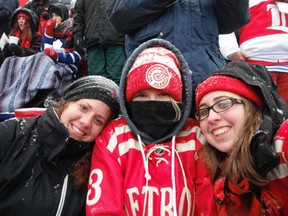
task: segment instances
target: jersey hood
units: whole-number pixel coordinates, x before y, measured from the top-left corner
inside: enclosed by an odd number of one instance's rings
[[[127,60],[123,68],[120,84],[120,93],[119,97],[120,107],[122,114],[126,120],[133,133],[140,136],[142,141],[146,144],[157,143],[165,142],[170,139],[177,134],[181,130],[190,114],[191,110],[192,102],[192,73],[189,68],[187,63],[180,51],[173,45],[169,42],[165,40],[161,39],[152,39],[142,44],[137,48],[134,51],[131,55]],[[182,82],[182,105],[181,107],[182,115],[179,121],[172,131],[168,134],[159,139],[156,140],[146,133],[142,131],[135,125],[131,119],[127,110],[126,89],[127,91],[127,80],[128,74],[137,58],[145,49],[153,47],[159,47],[159,46],[164,48],[172,52],[176,57],[179,64],[180,77]]]

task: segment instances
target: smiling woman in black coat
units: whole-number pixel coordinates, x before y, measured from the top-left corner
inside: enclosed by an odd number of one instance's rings
[[[49,107],[42,116],[21,119],[15,118],[0,123],[0,211],[2,216],[20,215],[39,216],[53,216],[57,215],[74,216],[85,215],[85,205],[89,172],[90,170],[90,157],[95,138],[99,135],[102,130],[109,121],[117,117],[119,112],[118,97],[118,86],[112,81],[99,76],[88,76],[79,79],[70,85],[65,91],[63,96],[60,101]]]

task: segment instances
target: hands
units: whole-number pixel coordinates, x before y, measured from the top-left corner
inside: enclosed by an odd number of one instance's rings
[[[45,54],[49,56],[49,57],[55,61],[57,61],[58,57],[58,55],[57,51],[51,48],[46,48],[44,51]]]
[[[21,53],[22,53],[22,49],[19,45],[15,44],[9,44],[9,48],[12,53],[17,56],[22,56]]]
[[[239,51],[238,51],[232,54],[229,58],[229,60],[233,62],[236,61],[246,61],[249,57],[246,53],[241,50]]]
[[[9,57],[13,55],[20,56],[22,56],[22,52],[23,48],[22,49],[19,45],[15,44],[11,44],[7,43],[4,46],[3,51],[3,55],[5,58]]]
[[[56,20],[54,19],[49,19],[46,24],[46,35],[51,37],[53,36],[54,28],[56,25]]]
[[[49,21],[49,15],[47,10],[44,10],[41,14],[42,18],[47,21],[48,19]]]
[[[86,46],[85,42],[82,37],[78,36],[75,36],[74,39],[74,43],[75,51],[77,51],[81,56],[85,54],[86,52]]]

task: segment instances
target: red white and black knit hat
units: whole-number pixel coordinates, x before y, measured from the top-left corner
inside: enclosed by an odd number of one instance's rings
[[[136,94],[144,90],[160,90],[168,94],[175,100],[178,102],[182,101],[182,88],[181,73],[179,69],[180,65],[178,60],[174,53],[167,49],[162,47],[149,47],[139,54],[136,59],[128,73],[126,87],[126,101],[130,102]]]
[[[196,91],[196,110],[200,109],[199,108],[200,102],[203,97],[208,93],[219,90],[222,91],[228,91],[242,96],[250,100],[259,106],[262,107],[264,106],[264,103],[262,99],[260,91],[254,87],[245,83],[245,82],[231,76],[221,75],[217,74],[209,77],[203,81],[197,86]]]

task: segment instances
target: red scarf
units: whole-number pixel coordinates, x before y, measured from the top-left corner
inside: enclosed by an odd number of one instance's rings
[[[244,179],[237,184],[238,185],[233,185],[227,178],[223,177],[214,182],[214,189],[215,199],[217,204],[218,216],[227,216],[231,215],[236,216],[281,216],[281,200],[273,194],[269,190],[265,189],[261,189],[251,186],[249,182]]]
[[[31,44],[29,40],[25,37],[25,38],[19,40],[19,42],[20,46],[26,48],[30,48]],[[19,29],[16,34],[15,36],[19,38],[21,37],[21,30]]]

